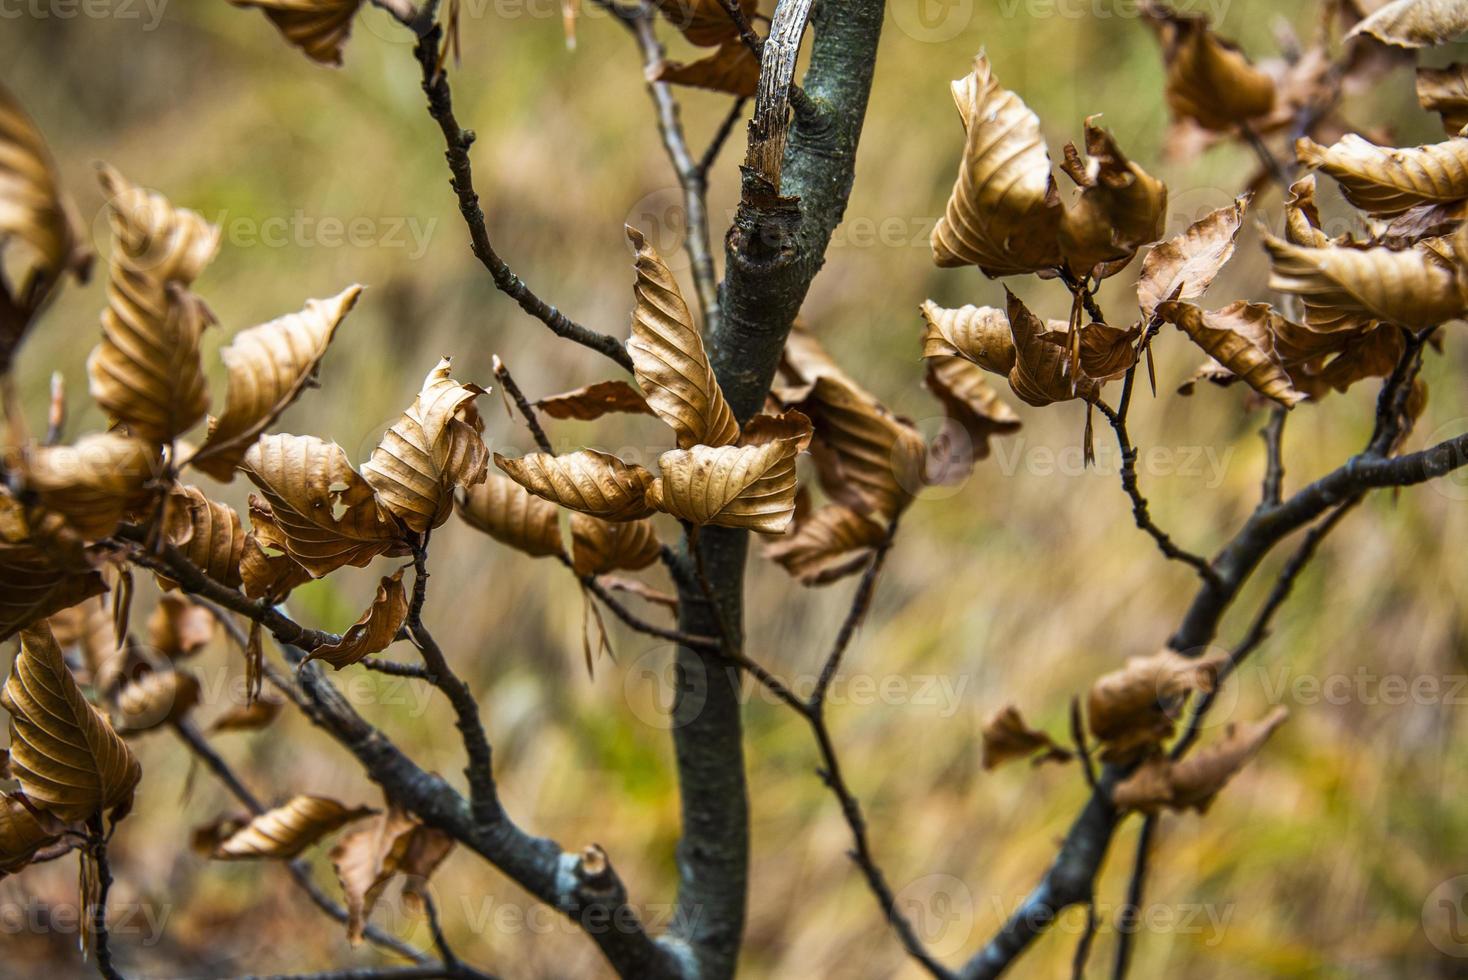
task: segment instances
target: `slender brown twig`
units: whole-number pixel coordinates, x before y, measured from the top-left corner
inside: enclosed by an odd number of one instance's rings
[[[547,454],[554,454],[554,449],[532,406],[501,359],[496,354],[492,361],[494,374],[514,402],[521,414],[539,449]]]

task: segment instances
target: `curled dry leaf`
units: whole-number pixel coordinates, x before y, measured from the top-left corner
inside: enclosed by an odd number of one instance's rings
[[[646,500],[647,491],[654,479],[651,473],[639,465],[626,463],[614,456],[593,450],[582,450],[574,453],[558,456],[538,452],[513,460],[494,453],[494,462],[516,482],[531,493],[571,510],[612,521],[636,520],[650,515],[652,508]]]
[[[633,571],[644,568],[656,561],[659,555],[660,545],[651,521],[610,522],[579,513],[573,513],[570,518],[572,541],[572,562],[574,571],[580,576],[595,576],[618,570]]]
[[[205,858],[212,857],[220,844],[249,824],[249,815],[242,813],[221,816],[205,824],[195,826],[190,832],[190,849],[196,854]]]
[[[673,275],[654,248],[639,231],[627,225],[626,233],[636,252],[636,301],[627,348],[633,360],[635,377],[651,409],[675,431],[679,448],[728,445],[737,441],[740,431],[711,367],[702,340]]]
[[[364,566],[375,556],[397,550],[403,531],[394,517],[380,505],[370,485],[351,466],[342,447],[310,436],[274,434],[263,437],[245,453],[244,472],[264,493],[269,508],[250,512],[258,542],[281,549],[317,579],[345,565]]]
[[[951,432],[945,432],[934,446],[934,458],[929,459],[928,483],[941,483],[960,478],[968,472],[974,461],[988,458],[991,452],[989,441],[991,437],[1012,434],[1021,428],[1020,418],[988,382],[980,366],[958,357],[929,357],[926,362],[925,385],[943,405],[948,418],[954,421],[966,435],[966,445],[957,445]],[[941,470],[943,479],[936,478],[934,466]]]
[[[1143,246],[1159,240],[1165,231],[1167,187],[1125,156],[1110,133],[1096,124],[1094,115],[1085,122],[1087,162],[1080,176],[1081,192],[1075,201],[1064,209],[1059,231],[1060,250],[1071,269],[1084,277],[1103,264],[1112,275]]]
[[[1007,704],[994,714],[985,724],[982,731],[982,765],[985,770],[992,770],[1010,761],[1027,758],[1041,753],[1035,760],[1036,765],[1049,761],[1064,762],[1072,758],[1072,753],[1060,747],[1045,732],[1031,728],[1025,721],[1015,705]]]
[[[1231,778],[1256,756],[1273,733],[1288,717],[1288,710],[1281,706],[1257,722],[1229,725],[1223,738],[1218,744],[1202,749],[1180,761],[1174,761],[1164,756],[1156,756],[1145,761],[1113,790],[1113,802],[1120,809],[1136,809],[1154,813],[1163,807],[1180,812],[1190,808],[1203,813]]]
[[[1451,136],[1460,135],[1468,122],[1468,63],[1455,63],[1440,69],[1420,66],[1417,70],[1416,84],[1419,101],[1424,109],[1438,113],[1441,117],[1444,129]]]
[[[102,715],[88,703],[73,678],[49,629],[43,625],[22,630],[20,649],[0,698],[0,704],[10,715],[11,769],[28,798],[66,823],[84,821],[105,811],[126,811],[142,771],[130,749]]]
[[[1349,133],[1328,149],[1305,136],[1298,140],[1296,150],[1301,165],[1324,171],[1338,182],[1347,200],[1357,208],[1377,216],[1392,217],[1419,205],[1451,202],[1468,198],[1468,139],[1453,139],[1437,144],[1406,148],[1379,146],[1354,133]]]
[[[1057,188],[1051,174],[1050,159],[1038,118],[1017,95],[999,86],[986,54],[979,54],[969,75],[952,83],[952,92],[967,135],[959,173],[944,214],[930,236],[935,262],[941,267],[976,265],[989,277],[1029,273],[1054,267],[1061,261],[1057,237],[1062,211]]]
[[[184,670],[171,669],[149,672],[122,687],[116,698],[115,724],[118,731],[129,735],[148,731],[184,718],[199,702],[201,695],[200,683],[192,673]]]
[[[1407,48],[1419,48],[1443,44],[1468,31],[1468,7],[1458,0],[1393,0],[1377,9],[1353,28],[1348,37],[1366,34],[1386,44]]]
[[[1288,408],[1303,400],[1307,396],[1294,388],[1289,374],[1276,354],[1270,320],[1275,316],[1268,306],[1239,301],[1217,312],[1208,312],[1188,303],[1166,302],[1158,306],[1156,313],[1166,321],[1173,323],[1220,364],[1261,394]]]
[[[509,477],[490,472],[482,483],[468,489],[459,502],[459,513],[467,523],[504,544],[534,557],[553,556],[565,553],[558,521],[559,510],[552,502],[534,496]]]
[[[280,715],[285,703],[282,698],[269,691],[265,691],[251,703],[236,704],[219,716],[210,726],[210,732],[236,731],[253,731],[267,727]]]
[[[669,22],[693,44],[701,46],[714,46],[738,37],[738,31],[733,21],[719,0],[654,0],[655,4]],[[757,14],[758,0],[739,0],[739,6],[747,18]]]
[[[163,196],[131,184],[117,171],[104,167],[99,178],[109,198],[108,209],[112,232],[107,285],[108,305],[102,316],[102,341],[87,360],[92,394],[99,406],[126,425],[134,435],[158,442],[169,442],[197,422],[209,407],[209,397],[199,349],[201,333],[212,318],[204,305],[186,289],[216,254],[220,231],[191,210],[176,208]]]
[[[1139,305],[1143,314],[1150,317],[1158,304],[1169,299],[1186,300],[1201,297],[1235,252],[1237,238],[1249,197],[1238,197],[1232,205],[1215,210],[1191,225],[1180,235],[1153,248],[1144,259],[1137,286]]]
[[[7,639],[22,628],[105,592],[106,585],[100,572],[83,563],[74,565],[63,560],[50,549],[27,544],[0,543],[0,640]]]
[[[320,646],[310,652],[307,661],[322,660],[339,670],[359,662],[365,657],[383,650],[395,640],[407,617],[409,605],[402,581],[404,569],[399,569],[395,574],[382,577],[372,604],[357,622],[345,632],[338,643]]]
[[[123,679],[129,657],[119,640],[108,604],[102,597],[98,596],[51,616],[47,621],[55,639],[63,651],[75,650],[85,670],[77,677],[79,683],[90,685],[99,697],[110,698]]]
[[[267,550],[267,544],[252,530],[246,535],[240,562],[241,589],[251,598],[267,598],[274,602],[284,599],[294,588],[311,580],[311,575],[305,568],[284,552]],[[250,494],[251,519],[266,531],[267,541],[280,539],[269,504],[256,495]]]
[[[161,467],[157,448],[141,440],[115,432],[87,435],[70,446],[36,446],[26,453],[23,476],[26,489],[34,494],[41,508],[61,516],[72,530],[86,540],[96,540],[110,535],[121,519],[146,499],[147,488]]]
[[[1275,83],[1269,74],[1255,67],[1237,46],[1217,36],[1210,28],[1207,17],[1179,14],[1150,1],[1143,6],[1143,12],[1157,32],[1162,45],[1166,72],[1165,97],[1174,117],[1191,119],[1207,129],[1221,131],[1268,114],[1275,104]]]
[[[1076,329],[1077,336],[1072,337],[1069,325],[1051,323],[1040,337],[1047,342],[1065,348],[1074,343],[1078,349],[1081,374],[1098,382],[1117,379],[1138,362],[1139,356],[1138,342],[1143,331],[1140,323],[1127,328],[1115,327],[1099,322],[1091,322]]]
[[[1267,235],[1264,242],[1273,260],[1269,288],[1301,296],[1310,305],[1359,314],[1412,327],[1433,326],[1462,315],[1468,303],[1456,263],[1425,245],[1400,252],[1381,247],[1362,249],[1341,247],[1303,248]]]
[[[1308,248],[1326,248],[1334,244],[1329,236],[1323,231],[1316,199],[1317,180],[1315,174],[1308,174],[1293,184],[1285,202],[1285,239],[1292,244]],[[1343,309],[1319,302],[1308,296],[1302,296],[1305,324],[1315,331],[1334,333],[1339,332],[1357,333],[1369,328],[1375,321],[1370,315]]]
[[[735,37],[722,43],[714,53],[689,63],[661,62],[651,76],[653,80],[711,90],[747,98],[754,97],[758,87],[761,65],[741,39]]]
[[[1007,314],[996,308],[967,305],[957,309],[943,309],[930,300],[923,303],[921,309],[926,325],[923,341],[923,354],[925,358],[952,356],[961,356],[993,373],[1006,376],[1014,366],[1015,350]]]
[[[590,421],[609,413],[654,414],[640,391],[625,381],[608,380],[541,399],[535,403],[536,408],[551,418]]]
[[[163,532],[168,543],[180,549],[188,560],[212,579],[228,587],[237,587],[241,584],[240,567],[246,539],[238,513],[231,507],[208,499],[200,489],[194,486],[183,486],[170,490]],[[165,582],[166,587],[173,588],[173,583]]]
[[[362,941],[366,923],[379,898],[393,878],[401,874],[413,878],[405,886],[404,896],[410,905],[413,898],[421,899],[421,886],[453,848],[454,840],[441,831],[424,825],[402,810],[392,806],[388,813],[375,817],[368,825],[343,836],[331,851],[331,859],[346,898],[349,914],[347,926],[349,941],[355,946]]]
[[[338,66],[342,63],[342,53],[350,35],[352,22],[363,0],[229,0],[234,6],[245,8],[252,7],[262,10],[277,28],[288,43],[300,49],[310,58],[319,63]]]
[[[378,812],[369,807],[349,807],[331,798],[298,794],[285,804],[257,816],[218,845],[212,856],[219,860],[291,859],[326,836],[351,822]]]
[[[1006,290],[1009,320],[1016,353],[1016,363],[1009,373],[1010,386],[1016,395],[1028,404],[1039,407],[1076,398],[1093,402],[1101,395],[1098,382],[1069,370],[1067,349],[1046,339],[1047,327],[1025,307],[1018,297]]]
[[[1193,691],[1211,691],[1216,681],[1220,662],[1219,658],[1188,658],[1169,648],[1150,656],[1130,658],[1123,669],[1103,675],[1094,682],[1087,696],[1087,716],[1090,730],[1104,745],[1103,757],[1108,761],[1126,760],[1162,742],[1172,735],[1176,713]]]
[[[337,327],[354,306],[363,288],[355,284],[330,299],[310,299],[300,311],[239,332],[220,355],[229,376],[224,413],[211,420],[207,440],[188,462],[217,480],[230,481],[248,449],[312,383]]]
[[[810,418],[794,410],[777,417],[761,415],[750,420],[740,445],[713,447],[700,445],[688,450],[673,450],[659,457],[660,477],[647,489],[647,502],[653,507],[695,525],[713,524],[774,534],[783,532],[794,517],[796,488],[795,457],[810,444],[812,429]]]
[[[485,479],[488,453],[478,432],[483,428],[472,401],[485,390],[474,384],[462,384],[452,379],[450,360],[444,357],[426,377],[421,391],[410,408],[385,433],[362,470],[362,476],[375,492],[382,505],[410,529],[420,533],[444,523],[452,511],[454,487],[470,487]]]
[[[67,830],[66,824],[32,804],[21,794],[0,794],[0,878],[19,870],[34,860],[40,851],[57,842]]]
[[[803,585],[816,586],[832,583],[863,569],[887,533],[882,525],[841,504],[829,504],[820,508],[786,532],[783,536],[768,543],[763,550],[764,556],[778,563]]]
[[[149,642],[154,649],[171,660],[184,659],[196,655],[212,640],[216,625],[213,614],[207,609],[176,593],[167,593],[161,596],[147,623]]]

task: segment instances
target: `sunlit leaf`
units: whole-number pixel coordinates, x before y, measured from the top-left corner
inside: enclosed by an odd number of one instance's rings
[[[1424,245],[1400,252],[1381,247],[1365,249],[1341,247],[1303,248],[1267,235],[1264,242],[1273,260],[1269,288],[1301,296],[1308,304],[1416,327],[1433,326],[1461,315],[1468,304],[1455,262]]]
[[[967,305],[957,309],[944,309],[928,300],[921,307],[926,326],[923,342],[923,357],[962,356],[993,373],[1006,376],[1014,366],[1015,352],[1008,317],[1003,311],[993,307],[978,307]]]
[[[1349,133],[1333,146],[1325,147],[1304,136],[1299,140],[1296,149],[1301,164],[1324,172],[1336,180],[1348,201],[1358,208],[1374,215],[1391,217],[1419,205],[1457,201],[1468,197],[1468,138],[1452,139],[1441,143],[1407,148],[1379,146],[1354,133]]]
[[[1305,394],[1294,388],[1289,375],[1275,352],[1269,321],[1273,314],[1269,307],[1240,301],[1216,312],[1209,312],[1191,304],[1176,302],[1164,302],[1157,309],[1159,316],[1178,327],[1213,358],[1259,393],[1287,407],[1291,407],[1305,398]]]
[[[636,520],[648,516],[653,510],[646,500],[647,491],[654,479],[651,473],[639,465],[626,463],[614,456],[593,450],[582,450],[574,453],[558,456],[538,452],[514,460],[494,453],[495,464],[529,492],[571,510],[612,521]]]
[[[369,807],[349,807],[330,798],[299,794],[283,805],[259,815],[218,845],[213,856],[219,860],[290,859],[345,825],[377,812]]]
[[[214,580],[229,587],[238,587],[241,581],[240,566],[245,544],[245,536],[238,513],[227,505],[211,500],[196,486],[173,488],[168,497],[164,531],[167,541],[181,550],[190,562]]]
[[[1144,259],[1137,286],[1139,305],[1144,316],[1150,316],[1158,304],[1169,299],[1189,300],[1202,296],[1234,253],[1248,198],[1240,196],[1232,205],[1215,210],[1192,224],[1180,235],[1153,248]]]

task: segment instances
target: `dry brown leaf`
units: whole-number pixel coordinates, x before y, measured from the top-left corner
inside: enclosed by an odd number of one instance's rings
[[[1093,380],[1070,370],[1068,353],[1066,349],[1045,339],[1046,325],[1033,315],[1015,295],[1006,289],[1009,320],[1016,353],[1016,362],[1009,374],[1010,385],[1015,394],[1028,404],[1039,407],[1072,399],[1095,401],[1100,395],[1100,386]]]
[[[343,836],[331,851],[331,859],[346,898],[349,915],[347,926],[349,941],[356,946],[362,941],[366,923],[383,892],[394,877],[404,875],[412,879],[404,886],[404,897],[408,904],[421,904],[421,887],[453,847],[453,839],[441,831],[423,825],[405,811],[392,806],[387,813],[374,818],[368,825]]]
[[[551,418],[590,421],[615,412],[650,415],[654,414],[639,390],[625,381],[608,380],[541,399],[535,403],[535,407]]]
[[[1130,658],[1123,669],[1103,675],[1093,683],[1087,697],[1087,714],[1090,731],[1104,743],[1103,758],[1109,761],[1125,760],[1165,740],[1173,733],[1175,715],[1191,692],[1209,692],[1216,682],[1220,662],[1219,658],[1189,658],[1169,648],[1150,656]]]
[[[669,22],[693,44],[701,46],[716,46],[727,40],[738,37],[738,30],[719,0],[654,0],[655,4]],[[758,0],[739,0],[739,6],[748,19],[758,12]]]
[[[1007,377],[1014,365],[1015,351],[1007,314],[996,308],[967,305],[957,309],[943,309],[930,300],[924,302],[921,309],[926,325],[923,341],[924,358],[951,356],[964,357],[990,372]]]
[[[1455,63],[1442,68],[1418,67],[1416,79],[1417,92],[1420,103],[1425,110],[1438,113],[1441,117],[1444,129],[1450,137],[1459,135],[1468,124],[1468,63]]]
[[[168,542],[179,549],[189,561],[211,578],[230,588],[238,587],[241,583],[240,568],[246,538],[238,513],[226,505],[209,499],[195,485],[170,489],[163,534]],[[174,585],[170,582],[160,580],[168,589]]]
[[[399,551],[403,530],[394,517],[380,505],[370,485],[351,466],[342,447],[310,436],[274,434],[263,437],[245,453],[244,472],[264,492],[269,510],[250,511],[255,535],[261,544],[281,549],[317,579],[345,565],[364,566],[376,555]]]
[[[267,691],[252,702],[234,705],[218,717],[210,726],[209,732],[238,731],[252,731],[267,727],[280,715],[285,703],[281,697]]]
[[[1108,263],[1107,274],[1113,274],[1132,258],[1140,247],[1158,241],[1165,231],[1168,188],[1126,157],[1108,131],[1095,124],[1094,115],[1085,122],[1087,162],[1080,176],[1081,192],[1075,201],[1065,208],[1059,230],[1060,249],[1069,267],[1080,276],[1090,275],[1095,268]]]
[[[1349,133],[1328,149],[1305,136],[1298,140],[1296,150],[1301,165],[1324,171],[1337,181],[1348,201],[1359,209],[1378,216],[1392,217],[1418,205],[1446,203],[1468,198],[1468,138],[1453,139],[1437,144],[1405,148],[1377,146],[1358,134]]]
[[[570,517],[573,569],[579,576],[595,576],[618,570],[633,571],[647,567],[659,557],[660,546],[652,521],[611,522],[574,512]]]
[[[334,297],[322,300],[310,299],[300,311],[239,332],[220,355],[229,375],[224,413],[210,420],[208,438],[188,462],[217,480],[231,481],[247,450],[314,381],[320,364],[337,328],[355,304],[363,288],[355,284]]]
[[[747,98],[755,97],[762,65],[740,38],[736,37],[722,43],[713,54],[688,63],[662,61],[651,75],[652,80],[711,90]]]
[[[307,795],[297,795],[283,805],[259,815],[219,844],[212,855],[219,860],[278,859],[291,859],[326,836],[349,823],[378,812],[368,807],[350,807],[329,798]]]
[[[22,630],[20,650],[0,697],[0,704],[10,715],[11,770],[28,798],[66,823],[84,821],[105,811],[126,811],[142,772],[135,756],[102,715],[88,703],[73,678],[49,629],[43,625]]]
[[[1253,66],[1237,46],[1213,34],[1206,17],[1180,14],[1153,3],[1145,3],[1142,11],[1156,31],[1162,44],[1166,73],[1165,96],[1174,117],[1192,119],[1209,130],[1229,131],[1233,126],[1269,114],[1275,104],[1275,82],[1267,73]]]
[[[201,696],[200,682],[192,673],[184,670],[173,669],[148,672],[122,687],[116,695],[116,709],[114,721],[117,731],[129,735],[145,732],[182,719],[198,704]]]
[[[1468,305],[1456,264],[1425,245],[1405,251],[1394,251],[1382,247],[1363,249],[1342,247],[1302,248],[1266,234],[1265,243],[1273,261],[1269,288],[1301,296],[1308,305],[1359,314],[1412,327],[1430,327],[1460,316]]]
[[[220,844],[249,823],[249,815],[242,813],[223,815],[207,823],[196,826],[190,831],[190,850],[201,857],[208,858],[212,857]]]
[[[1158,306],[1157,315],[1176,326],[1213,358],[1259,393],[1288,408],[1303,400],[1307,396],[1294,388],[1289,375],[1276,354],[1270,320],[1276,316],[1269,306],[1239,301],[1217,312],[1210,312],[1188,303],[1166,302]]]
[[[679,448],[728,445],[737,441],[740,431],[711,367],[702,340],[673,275],[653,247],[640,232],[628,225],[625,231],[636,252],[636,301],[627,349],[633,360],[635,377],[651,409],[675,431]]]
[[[1273,733],[1288,717],[1288,710],[1280,705],[1262,720],[1250,723],[1229,725],[1222,741],[1177,762],[1160,755],[1147,760],[1115,788],[1112,800],[1119,810],[1137,809],[1152,813],[1163,807],[1181,812],[1191,808],[1204,813],[1231,778],[1256,756]]]
[[[1444,44],[1468,31],[1468,7],[1459,0],[1394,0],[1376,10],[1354,27],[1348,36],[1369,35],[1386,44],[1407,48],[1419,48]]]
[[[534,557],[562,555],[564,551],[558,520],[559,509],[554,504],[532,495],[512,479],[497,473],[489,473],[483,483],[468,489],[459,502],[459,513],[467,523],[498,541]]]
[[[794,516],[796,480],[795,457],[809,445],[812,432],[810,419],[794,410],[778,417],[758,415],[748,423],[740,445],[713,447],[700,445],[688,450],[673,450],[659,457],[660,477],[647,489],[647,502],[653,507],[695,525],[713,524],[775,534],[783,532]]]
[[[1235,252],[1236,241],[1249,199],[1241,196],[1231,205],[1214,211],[1191,225],[1180,235],[1153,248],[1144,259],[1137,285],[1139,305],[1144,316],[1150,317],[1158,304],[1169,299],[1186,300],[1201,297]]]
[[[196,655],[212,640],[216,625],[213,614],[207,609],[176,593],[168,593],[161,596],[147,623],[149,642],[154,650],[172,660],[184,659]]]
[[[414,404],[385,433],[360,473],[373,489],[382,505],[410,529],[420,533],[445,523],[452,510],[454,487],[468,488],[482,481],[487,473],[488,452],[478,432],[483,428],[472,401],[485,390],[474,384],[462,384],[452,380],[450,359],[444,357],[427,376]]]
[[[1087,377],[1097,381],[1107,381],[1121,377],[1139,361],[1138,342],[1142,333],[1142,325],[1138,323],[1128,328],[1114,327],[1104,323],[1092,322],[1077,328],[1077,337],[1071,337],[1069,325],[1062,323],[1058,330],[1053,324],[1040,336],[1047,342],[1067,349],[1073,342],[1078,349],[1081,372]]]
[[[763,548],[763,556],[778,563],[803,585],[814,586],[829,584],[863,569],[887,533],[882,525],[841,504],[828,504],[820,508]]]
[[[985,724],[982,731],[982,766],[988,772],[1010,761],[1027,758],[1042,752],[1035,760],[1036,765],[1049,761],[1064,762],[1072,758],[1072,753],[1056,744],[1045,732],[1029,727],[1015,705],[1007,704],[993,715]]]
[[[651,514],[652,509],[645,499],[649,487],[654,479],[651,473],[639,465],[626,463],[614,456],[590,449],[559,456],[536,452],[513,460],[494,453],[494,463],[529,492],[571,510],[612,521],[638,520]]]
[[[0,640],[7,639],[22,628],[105,592],[107,587],[100,573],[87,565],[72,565],[60,560],[52,549],[26,545],[0,544]]]
[[[64,518],[68,526],[87,541],[109,536],[122,518],[147,499],[147,488],[161,468],[156,448],[141,440],[114,432],[87,435],[70,446],[35,446],[25,454],[23,477],[26,489],[35,494],[39,506]]]
[[[234,6],[245,8],[253,7],[262,10],[277,28],[288,43],[300,49],[310,58],[318,63],[339,66],[342,62],[342,53],[349,38],[353,20],[363,0],[229,0]]]
[[[979,54],[969,75],[952,83],[952,92],[966,131],[965,149],[958,176],[944,215],[933,229],[931,240],[935,263],[941,267],[976,265],[989,277],[1029,273],[1058,266],[1061,258],[1057,238],[1062,212],[1057,187],[1051,175],[1050,159],[1037,116],[1013,93],[999,86],[986,55]]]
[[[408,600],[402,581],[404,569],[400,569],[392,575],[381,578],[374,601],[354,625],[344,632],[339,642],[320,646],[310,652],[307,661],[322,660],[338,670],[357,663],[367,656],[382,651],[395,640],[406,619],[409,608]]]
[[[255,532],[246,534],[240,562],[241,589],[251,598],[267,598],[274,602],[282,601],[294,588],[311,580],[310,573],[280,548],[272,552]],[[266,531],[266,541],[280,540],[281,536],[268,503],[252,493],[249,499],[252,521]]]
[[[68,829],[65,823],[38,808],[21,794],[2,793],[0,797],[0,878],[19,870],[32,862],[42,850],[56,843]]]
[[[133,435],[165,444],[202,419],[210,402],[199,350],[201,333],[212,319],[204,305],[186,289],[216,254],[220,231],[191,210],[176,208],[162,195],[134,186],[112,168],[103,168],[99,176],[108,201],[112,235],[108,271],[108,305],[102,316],[102,341],[88,359],[91,393],[101,408],[128,426]]]
[[[129,660],[129,652],[121,649],[109,605],[100,595],[48,617],[47,623],[62,651],[75,650],[84,668],[77,677],[79,683],[90,685],[100,698],[110,698],[124,678],[124,672]]]
[[[1020,418],[984,377],[983,368],[960,357],[929,357],[926,362],[925,385],[943,405],[947,416],[963,429],[967,437],[967,446],[947,445],[933,448],[945,450],[938,454],[943,461],[939,463],[945,477],[952,479],[960,475],[953,466],[966,472],[973,461],[989,458],[991,437],[1012,434],[1021,428]],[[940,483],[948,480],[933,479],[933,459],[929,459],[929,482]]]

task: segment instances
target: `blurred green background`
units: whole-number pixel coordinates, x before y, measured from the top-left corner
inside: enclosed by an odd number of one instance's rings
[[[214,352],[234,332],[360,281],[370,287],[325,360],[321,380],[280,425],[338,441],[360,462],[442,353],[454,355],[456,377],[487,384],[498,353],[533,397],[612,376],[604,360],[552,337],[499,294],[469,253],[406,33],[373,8],[362,11],[342,70],[321,69],[284,44],[263,15],[215,0],[112,0],[105,16],[61,17],[62,2],[10,6],[0,31],[0,74],[42,126],[105,257],[105,220],[92,166],[102,159],[224,226],[224,248],[197,286],[221,321],[207,341],[217,405],[224,385]],[[1283,702],[1293,718],[1207,815],[1163,820],[1134,977],[1462,977],[1465,967],[1424,934],[1424,905],[1441,883],[1468,871],[1468,765],[1464,756],[1467,482],[1373,496],[1332,538],[1215,719],[1252,718]],[[978,732],[985,717],[1008,700],[1060,735],[1070,698],[1126,657],[1154,652],[1178,622],[1195,582],[1133,526],[1108,432],[1097,429],[1098,466],[1079,468],[1083,412],[1075,404],[1021,412],[1026,426],[962,485],[915,504],[831,702],[833,723],[884,868],[925,936],[949,963],[973,952],[1033,884],[1086,792],[1074,767],[979,769]],[[1126,149],[1173,188],[1169,233],[1236,194],[1256,168],[1248,151],[1226,145],[1184,164],[1161,159],[1166,126],[1157,43],[1127,3],[1030,0],[897,1],[889,12],[851,206],[803,314],[845,366],[890,405],[932,431],[940,410],[921,387],[919,302],[1003,304],[1002,288],[973,270],[937,271],[926,242],[955,176],[962,135],[946,89],[983,46],[1001,79],[1042,116],[1054,155],[1098,112]],[[505,803],[520,822],[573,848],[596,840],[610,853],[644,915],[659,925],[674,897],[677,800],[662,707],[671,693],[667,648],[612,625],[615,654],[589,680],[581,662],[582,597],[561,565],[519,557],[455,521],[436,535],[428,622],[481,698]],[[472,155],[495,246],[537,291],[589,326],[624,335],[633,281],[622,223],[637,223],[669,254],[681,241],[681,210],[631,39],[602,14],[583,14],[576,51],[567,50],[556,1],[464,0],[462,66],[450,68],[460,121],[480,135]],[[167,977],[300,971],[379,961],[313,909],[276,866],[206,863],[184,847],[189,828],[234,807],[173,740],[160,733],[135,742],[146,772],[135,813],[116,835],[117,956],[129,974]],[[755,851],[744,976],[917,977],[846,857],[847,829],[818,780],[805,726],[751,688],[747,718]],[[1255,505],[1264,414],[1235,389],[1173,395],[1201,354],[1171,332],[1157,343],[1159,392],[1133,408],[1143,484],[1159,521],[1195,551],[1215,549]],[[449,933],[466,959],[509,978],[608,976],[592,944],[471,855],[455,854],[433,882]],[[813,592],[758,559],[750,571],[749,651],[771,669],[809,683],[848,603],[851,583]],[[262,735],[219,735],[217,745],[261,796],[314,792],[371,803],[378,795],[343,752],[292,715]],[[18,374],[33,425],[42,425],[49,372],[66,374],[74,435],[104,422],[86,398],[84,360],[97,337],[105,274],[65,292],[24,349]],[[86,975],[65,920],[37,926],[38,908],[76,902],[69,860],[0,882],[1,976]],[[458,781],[463,761],[444,706],[421,686],[350,671],[339,678],[361,709],[429,766]],[[1365,385],[1294,412],[1287,427],[1288,487],[1299,487],[1359,447],[1370,427],[1373,392]],[[1436,119],[1417,108],[1408,68],[1347,101],[1348,118],[1403,143],[1441,139]],[[1275,56],[1281,24],[1310,34],[1314,3],[1217,0],[1222,30],[1260,59]],[[1410,447],[1468,429],[1460,324],[1426,368],[1432,398]],[[343,630],[369,601],[381,564],[302,589],[291,601],[299,618]],[[654,419],[556,426],[555,441],[653,458],[668,440]],[[1127,822],[1097,892],[1103,922],[1091,972],[1106,972],[1137,821]],[[1266,298],[1267,266],[1253,227],[1207,302]],[[1017,969],[1016,977],[1065,976],[1083,916],[1073,909]],[[241,659],[220,640],[200,660],[204,723],[227,707]],[[735,199],[742,126],[714,171],[715,252]],[[681,96],[691,141],[700,149],[727,109],[727,99],[695,91]],[[493,396],[481,401],[493,446],[531,446]],[[1069,298],[1056,283],[1014,285],[1041,316],[1064,317]],[[426,943],[426,930],[389,894],[376,921]],[[1127,271],[1101,297],[1118,322],[1135,315]],[[1238,637],[1263,592],[1256,582],[1225,626],[1222,643]],[[1436,694],[1401,699],[1392,678],[1435,684]],[[1255,214],[1277,222],[1280,197],[1268,192]],[[217,494],[242,506],[240,480]],[[336,889],[320,847],[318,873]]]

